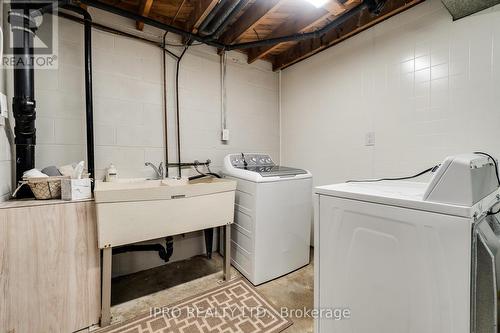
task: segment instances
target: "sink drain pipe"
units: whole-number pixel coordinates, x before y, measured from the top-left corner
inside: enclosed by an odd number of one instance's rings
[[[120,253],[151,251],[157,252],[160,258],[166,262],[170,262],[169,261],[173,253],[173,238],[174,237],[170,236],[165,238],[165,243],[166,241],[165,248],[162,244],[156,243],[158,244],[135,244],[127,245],[116,247],[112,249],[112,255],[122,254]]]

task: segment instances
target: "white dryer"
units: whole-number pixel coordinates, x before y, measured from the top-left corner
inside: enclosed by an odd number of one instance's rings
[[[333,319],[321,316],[316,320],[315,333],[431,333],[497,333],[498,314],[497,300],[499,288],[500,223],[497,219],[500,195],[498,178],[493,160],[478,153],[448,157],[440,166],[429,183],[400,181],[359,182],[323,186],[315,188],[315,308],[347,311],[348,316]]]
[[[312,217],[312,175],[306,170],[280,166],[276,165],[268,154],[243,154],[228,154],[224,160],[223,172],[225,177],[237,180],[235,208],[235,221],[233,225],[231,237],[232,243],[231,262],[243,275],[255,285],[271,280],[291,272],[308,264],[310,259],[310,228]]]

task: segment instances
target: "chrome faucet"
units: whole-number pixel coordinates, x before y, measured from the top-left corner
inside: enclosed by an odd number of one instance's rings
[[[157,167],[153,164],[149,162],[146,162],[145,165],[150,167],[154,170],[156,174],[156,178],[153,179],[163,179],[164,177],[164,173],[163,162],[160,163],[158,167]]]

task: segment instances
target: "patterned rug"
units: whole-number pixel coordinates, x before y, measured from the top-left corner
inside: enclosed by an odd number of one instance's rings
[[[236,279],[213,289],[165,307],[157,307],[132,319],[113,325],[98,331],[100,333],[275,333],[280,332],[293,324],[290,320],[283,318],[278,310],[243,279]]]

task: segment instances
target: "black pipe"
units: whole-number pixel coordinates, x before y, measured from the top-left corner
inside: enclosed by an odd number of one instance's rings
[[[35,20],[30,17],[30,9],[27,3],[18,0],[14,0],[11,4],[11,10],[9,13],[9,21],[13,35],[13,52],[15,60],[15,66],[13,71],[14,81],[14,95],[12,104],[15,121],[15,126],[14,131],[15,135],[16,155],[16,182],[22,181],[23,172],[35,168],[36,126],[35,128],[36,112],[36,107],[34,81],[34,52],[33,45],[36,28]],[[22,197],[26,197],[33,195],[27,190],[19,194]]]
[[[112,13],[137,21],[142,21],[146,24],[166,31],[174,33],[183,37],[188,40],[192,40],[197,41],[213,46],[217,48],[224,48],[224,44],[219,43],[215,41],[210,41],[206,38],[202,36],[188,32],[171,25],[163,23],[147,17],[119,8],[113,6],[99,1],[93,0],[81,0],[81,2],[90,6]]]
[[[266,39],[258,41],[228,45],[215,41],[212,35],[202,36],[188,32],[178,28],[128,11],[123,9],[114,7],[96,0],[81,0],[81,2],[108,12],[112,13],[138,21],[142,21],[146,24],[180,35],[191,41],[198,41],[222,50],[230,50],[245,49],[257,47],[273,45],[285,42],[305,40],[314,38],[318,38],[330,30],[338,26],[367,8],[367,4],[364,3],[345,13],[322,28],[315,31],[304,33],[300,33],[274,38]]]
[[[208,166],[212,163],[211,162],[210,160],[207,160],[207,162],[197,162],[197,161],[189,163],[183,162],[185,163],[169,163],[168,166],[175,167],[187,167],[204,166]]]
[[[92,28],[92,16],[84,9],[74,5],[64,5],[63,8],[74,12],[83,16],[84,20],[84,42],[85,64],[85,87],[86,109],[86,125],[87,147],[87,154],[88,172],[91,177],[95,177],[94,146],[93,115],[93,107],[92,62],[92,44],[91,40],[92,34],[91,30]]]
[[[180,119],[179,96],[179,79],[180,63],[188,48],[188,46],[186,46],[181,54],[178,59],[176,65],[176,115],[177,137],[177,149],[178,165],[178,176],[180,179],[181,175],[181,146],[180,137],[181,139],[180,132]],[[168,169],[168,164],[167,167]]]
[[[133,244],[116,247],[112,249],[112,255],[115,255],[123,253],[132,252],[147,252],[152,251],[157,252],[160,258],[166,262],[170,262],[169,261],[173,253],[173,237],[170,236],[165,238],[166,244],[165,248],[162,244],[156,243],[158,244]]]
[[[368,5],[364,4],[359,5],[353,9],[342,14],[342,15],[320,29],[310,32],[301,33],[285,36],[273,38],[257,41],[240,43],[226,46],[225,50],[229,51],[232,50],[238,50],[278,44],[286,42],[294,41],[298,41],[310,39],[315,38],[319,38],[330,30],[335,28],[339,26],[354,16],[366,9]]]
[[[213,228],[209,228],[204,230],[205,242],[206,250],[206,254],[208,259],[211,259],[212,255],[213,243],[213,238],[214,230]]]
[[[157,47],[162,48],[162,43],[158,43],[157,41],[139,36],[113,28],[97,23],[93,21],[91,25],[95,29],[115,34],[121,36],[138,40],[142,41],[149,44]],[[60,17],[82,24],[86,21],[82,19],[73,15],[58,11],[57,14]]]

